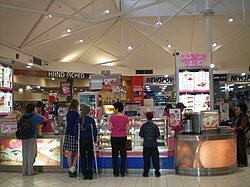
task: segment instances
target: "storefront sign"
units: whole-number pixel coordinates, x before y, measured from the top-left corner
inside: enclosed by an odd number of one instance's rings
[[[214,80],[221,81],[226,81],[227,79],[227,74],[214,74],[213,77]]]
[[[250,82],[250,74],[245,74],[247,75],[231,75],[227,76],[229,77],[229,80],[227,81],[232,82]]]
[[[53,78],[72,78],[79,79],[83,79],[85,78],[85,74],[84,73],[74,72],[66,72],[52,71],[48,71],[48,77]]]
[[[156,76],[152,77],[144,77],[144,83],[147,84],[153,83],[160,84],[173,83],[174,81],[174,77],[170,76],[166,77],[162,76]]]
[[[211,53],[200,53],[182,52],[177,52],[175,53],[176,61],[176,67],[200,67],[209,66],[211,63]]]
[[[207,55],[208,54],[194,54],[190,53],[192,54],[180,54],[180,59],[183,63],[184,61],[184,66],[203,66],[203,61],[206,59]]]

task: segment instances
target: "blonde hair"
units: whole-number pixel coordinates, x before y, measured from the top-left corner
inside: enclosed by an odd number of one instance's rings
[[[81,112],[82,120],[82,124],[80,128],[82,129],[80,130],[84,130],[83,126],[86,116],[86,115],[90,113],[90,107],[86,105],[82,107],[82,114]]]

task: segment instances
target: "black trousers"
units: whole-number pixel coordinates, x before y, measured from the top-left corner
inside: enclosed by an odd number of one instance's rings
[[[82,165],[82,172],[84,176],[88,175],[92,175],[93,171],[92,170],[93,154],[93,144],[92,139],[91,137],[87,138],[84,138],[80,137],[80,154]]]
[[[120,151],[121,162],[121,166],[120,171],[121,175],[125,175],[126,169],[126,159],[127,155],[126,148],[126,143],[127,137],[111,137],[112,155],[113,173],[114,175],[118,175],[119,174],[118,167],[118,155]]]
[[[147,175],[150,169],[150,158],[152,159],[153,167],[155,170],[156,175],[158,173],[159,173],[160,168],[159,165],[159,152],[157,147],[150,148],[146,147],[144,147],[143,150],[144,167],[144,174],[146,174]]]
[[[244,133],[245,132],[238,132],[237,137],[237,160],[238,164],[244,164],[246,167],[248,164],[246,149],[246,139]]]

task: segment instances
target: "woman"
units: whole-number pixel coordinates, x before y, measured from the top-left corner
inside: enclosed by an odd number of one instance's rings
[[[167,104],[165,108],[164,107],[164,111],[163,116],[167,116],[168,118],[169,114],[169,109],[173,109],[173,106],[171,104]]]
[[[45,111],[43,102],[41,101],[37,101],[36,106],[36,112],[41,115],[45,117],[46,118],[45,122],[42,123],[43,127],[42,125],[42,132],[52,132],[54,131],[50,121],[49,119],[49,115],[48,111]],[[38,125],[40,125],[39,123]]]
[[[92,136],[93,134],[94,141],[95,143],[97,135],[97,131],[95,121],[92,117],[89,116],[90,111],[90,107],[88,106],[83,106],[82,109],[82,113],[81,117],[77,120],[77,124],[81,125],[80,126],[80,155],[82,164],[82,168],[83,178],[85,180],[90,179],[88,180],[92,180],[93,178],[92,164],[94,155],[93,152],[93,141]],[[78,134],[78,125],[76,125],[74,129],[74,133],[77,140]]]
[[[112,155],[113,173],[115,177],[119,177],[118,164],[118,154],[120,151],[121,161],[121,167],[120,171],[121,177],[125,177],[126,167],[126,155],[127,157],[126,149],[126,145],[127,135],[130,129],[129,120],[129,118],[122,113],[124,108],[122,103],[117,101],[114,105],[114,107],[117,112],[117,114],[113,115],[110,117],[109,130],[111,130],[111,137]]]
[[[240,103],[236,111],[236,115],[239,117],[236,120],[236,127],[233,128],[234,131],[237,132],[237,157],[238,167],[247,167],[248,165],[246,150],[246,139],[245,135],[244,130],[249,124],[249,122],[247,114],[248,109],[246,104],[242,103]]]
[[[67,151],[67,161],[69,169],[68,173],[70,177],[77,177],[76,168],[78,158],[76,153],[73,160],[73,164],[72,161],[72,156],[73,152],[77,153],[77,145],[73,130],[77,120],[79,117],[78,109],[79,103],[76,99],[75,99],[71,101],[68,111],[67,116],[67,122],[66,131],[63,148],[64,151]]]

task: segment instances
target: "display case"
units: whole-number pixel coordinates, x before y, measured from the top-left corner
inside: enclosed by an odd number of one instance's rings
[[[143,140],[139,135],[140,128],[142,124],[146,122],[145,118],[134,117],[130,117],[129,120],[130,125],[131,123],[131,128],[127,137],[127,139],[132,141],[132,151],[142,151],[143,149]],[[100,151],[106,151],[111,150],[110,135],[110,131],[108,130],[109,118],[99,118],[101,119],[96,119],[96,121],[98,132],[98,141],[97,146]],[[158,144],[158,149],[161,151],[167,150],[168,146],[168,135],[166,123],[166,118],[154,118],[153,121],[156,125],[158,125],[160,132],[160,136],[157,140]]]

